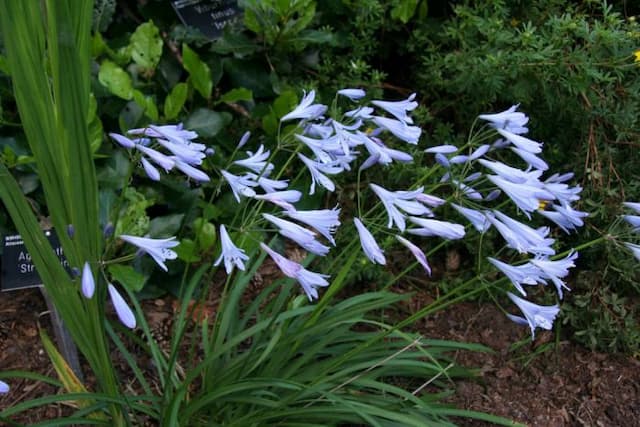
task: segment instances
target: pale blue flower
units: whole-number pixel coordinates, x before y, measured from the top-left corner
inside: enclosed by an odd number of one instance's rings
[[[115,133],[109,133],[109,136],[113,139],[119,144],[123,147],[128,149],[133,148],[134,148],[136,144],[130,139],[122,135]]]
[[[570,290],[566,285],[565,282],[559,279],[566,277],[569,273],[569,268],[575,267],[574,261],[578,256],[578,252],[571,252],[568,256],[563,259],[557,260],[550,260],[546,258],[536,258],[529,261],[543,272],[542,278],[552,280],[556,288],[560,299],[563,299],[563,288]]]
[[[412,217],[408,217],[412,222],[421,228],[407,230],[407,232],[416,235],[428,237],[429,236],[436,236],[451,240],[455,240],[464,237],[465,233],[464,227],[462,225],[440,220],[428,219]]]
[[[422,203],[432,207],[437,207],[443,205],[445,202],[445,200],[438,197],[422,193],[415,195],[415,199]]]
[[[161,139],[155,139],[158,143],[169,151],[183,162],[192,165],[198,165],[202,164],[203,160],[207,155],[203,152],[207,149],[205,145],[192,143],[188,144],[180,144],[172,141]]]
[[[404,163],[408,163],[413,161],[413,157],[408,153],[386,147],[383,143],[376,138],[370,138],[363,134],[362,140],[366,148],[370,155],[370,159],[375,158],[375,162],[384,165],[390,164],[394,160]]]
[[[440,146],[436,146],[428,148],[423,151],[426,153],[432,153],[449,154],[454,153],[458,151],[458,147],[457,147],[453,145],[438,145]]]
[[[488,202],[495,200],[500,196],[502,192],[498,189],[494,189],[485,197],[485,201]]]
[[[163,239],[159,239],[139,237],[127,235],[120,235],[119,238],[138,247],[143,252],[151,256],[154,260],[164,271],[169,271],[164,263],[165,260],[172,260],[177,258],[177,253],[170,249],[179,245],[179,242],[175,240],[177,238],[173,237]]]
[[[550,177],[543,182],[543,189],[552,194],[554,199],[558,201],[559,204],[564,205],[568,205],[580,199],[579,195],[582,191],[582,187],[578,186],[571,187],[563,182],[573,177],[573,173],[569,173],[560,176],[556,174]],[[546,198],[542,198],[545,200],[553,200]]]
[[[636,213],[640,214],[640,203],[636,202],[625,202],[622,204],[626,207],[633,209]]]
[[[623,219],[629,224],[633,227],[633,231],[636,232],[640,231],[640,216],[634,215],[623,215]]]
[[[128,328],[133,329],[136,327],[136,319],[134,313],[114,286],[110,283],[108,283],[108,290],[109,294],[117,315],[120,321]]]
[[[352,100],[358,100],[362,98],[367,94],[364,90],[356,88],[347,88],[345,89],[339,90],[336,92],[340,95],[347,97]]]
[[[436,153],[434,159],[435,157],[436,162],[442,166],[447,169],[451,166],[449,161],[446,156],[445,156],[441,153]]]
[[[347,117],[353,118],[370,119],[374,116],[372,114],[374,111],[374,109],[370,107],[366,106],[362,106],[350,111],[349,111],[344,114]]]
[[[260,195],[253,196],[255,199],[268,201],[288,210],[295,210],[295,207],[291,204],[298,202],[302,196],[301,192],[297,190],[287,190],[283,191],[276,191]]]
[[[172,169],[175,165],[175,161],[170,158],[170,157],[151,148],[147,147],[138,144],[134,147],[138,150],[149,157],[152,161],[161,167],[167,172]]]
[[[431,269],[428,263],[426,256],[422,250],[416,245],[401,236],[396,235],[396,239],[406,247],[407,247],[414,256],[418,262],[425,270],[430,277],[431,274]]]
[[[198,169],[183,161],[177,157],[173,156],[172,159],[174,160],[176,168],[183,172],[184,174],[198,182],[206,182],[210,181],[209,176],[202,171]]]
[[[548,227],[542,227],[538,229],[534,229],[526,225],[512,219],[494,210],[494,213],[486,212],[487,219],[491,222],[505,240],[507,244],[507,246],[521,253],[525,253],[551,255],[555,254],[555,250],[551,246],[556,240],[546,237],[550,231]],[[493,215],[500,215],[500,218],[505,219],[506,223],[498,219]]]
[[[261,144],[256,153],[253,153],[249,151],[246,152],[249,157],[245,159],[239,160],[234,161],[233,163],[247,168],[259,174],[267,176],[272,172],[274,168],[273,164],[267,161],[270,155],[270,151],[265,149],[264,145]]]
[[[497,129],[503,129],[514,134],[523,134],[528,132],[528,128],[524,126],[528,123],[529,119],[524,113],[515,111],[519,107],[519,103],[502,112],[493,114],[482,114],[477,117],[490,122],[491,126]]]
[[[462,191],[463,195],[472,200],[479,201],[483,199],[481,193],[476,190],[472,187],[463,183],[458,181],[459,180],[452,179],[451,182]]]
[[[81,280],[81,290],[84,296],[90,299],[94,295],[95,289],[95,282],[94,277],[88,262],[85,262],[83,269]]]
[[[245,269],[244,261],[247,261],[249,258],[243,249],[237,247],[233,242],[227,232],[225,226],[221,223],[220,228],[221,256],[215,261],[214,266],[220,265],[221,261],[224,260],[225,268],[227,274],[231,274],[235,266],[240,270],[244,271]]]
[[[251,135],[251,133],[250,131],[246,131],[242,136],[237,146],[238,149],[242,148],[248,141]]]
[[[541,171],[546,171],[549,167],[547,163],[542,159],[534,154],[524,150],[515,147],[511,147],[511,150],[527,163],[527,165]]]
[[[453,157],[449,159],[449,163],[454,164],[460,164],[473,161],[478,159],[488,152],[491,147],[490,145],[484,144],[479,147],[475,150],[469,155],[458,155]]]
[[[541,153],[542,149],[542,143],[538,142],[522,136],[510,132],[503,129],[497,129],[498,133],[500,133],[504,138],[510,142],[516,147],[528,152],[535,154]]]
[[[493,258],[488,257],[489,262],[492,264],[508,277],[511,282],[522,295],[526,297],[526,293],[522,287],[522,284],[531,285],[542,284],[546,284],[546,281],[541,277],[542,271],[537,267],[529,262],[518,266],[513,266]]]
[[[285,220],[263,212],[262,216],[277,227],[278,227],[280,234],[292,240],[307,251],[320,256],[325,256],[329,251],[329,247],[319,242],[315,237],[315,233],[290,221]]]
[[[382,265],[386,264],[386,260],[383,251],[379,246],[375,240],[373,236],[369,231],[363,224],[359,218],[354,218],[353,220],[357,230],[362,248],[365,254],[373,263],[377,263]]]
[[[9,393],[10,389],[9,385],[3,381],[0,380],[0,394],[5,394]]]
[[[334,161],[336,152],[341,153],[343,152],[343,148],[338,137],[334,135],[334,136],[324,139],[320,139],[310,138],[303,135],[296,134],[295,137],[309,148],[310,148],[317,159],[321,162],[326,164]]]
[[[640,261],[640,245],[632,244],[634,243],[625,242],[624,244],[628,249],[632,251],[633,256],[639,261]]]
[[[529,326],[531,330],[533,340],[535,336],[535,328],[539,327],[546,330],[551,330],[555,319],[560,309],[558,305],[548,306],[541,306],[530,302],[518,297],[510,292],[507,292],[508,297],[517,305],[524,315],[525,317],[516,316],[508,314],[507,316],[516,323]]]
[[[478,232],[483,233],[487,231],[491,226],[491,224],[485,215],[485,214],[479,211],[461,206],[451,203],[452,207],[467,219],[473,226]]]
[[[157,168],[154,167],[145,157],[141,157],[141,161],[143,168],[145,172],[149,178],[155,181],[159,181],[160,179],[160,173]]]
[[[538,180],[542,174],[542,170],[525,171],[507,165],[501,162],[495,161],[491,161],[484,159],[480,159],[478,162],[484,166],[491,170],[503,179],[516,184],[527,184],[538,187],[542,187],[544,185]]]
[[[300,104],[292,111],[281,118],[280,121],[282,122],[294,119],[299,119],[310,120],[315,119],[323,115],[327,111],[327,106],[320,104],[313,104],[315,97],[315,91],[311,90],[308,94],[304,94]]]
[[[336,207],[332,209],[310,210],[305,211],[289,210],[285,212],[287,216],[310,226],[316,230],[330,242],[335,246],[335,242],[333,235],[340,224],[339,217],[340,209]]]
[[[177,144],[189,144],[191,140],[196,139],[198,136],[196,132],[184,129],[182,123],[175,125],[168,125],[158,126],[152,124],[145,128],[132,129],[127,132],[128,134],[137,135],[144,135],[153,138],[165,138]]]
[[[423,186],[416,190],[408,191],[389,191],[371,182],[369,186],[374,191],[381,201],[386,210],[389,217],[387,227],[390,228],[395,223],[399,230],[404,231],[406,227],[405,216],[400,209],[410,215],[429,215],[433,213],[422,204],[416,200],[416,197],[423,192]]]
[[[418,126],[411,126],[401,121],[378,116],[374,116],[372,120],[378,126],[389,131],[398,138],[410,144],[417,145],[419,139],[422,131]]]
[[[487,178],[505,192],[510,199],[523,211],[528,218],[531,218],[529,213],[538,209],[540,205],[540,200],[551,200],[555,199],[555,195],[541,188],[524,183],[518,184],[508,181],[498,176],[492,175],[487,175]]]
[[[260,243],[261,248],[268,253],[281,270],[286,276],[294,279],[299,282],[310,301],[318,298],[317,287],[325,287],[329,285],[326,279],[330,276],[306,270],[303,266],[284,257],[273,250],[263,243]]]
[[[240,201],[240,195],[247,197],[254,197],[257,193],[250,187],[255,187],[259,184],[252,178],[256,176],[252,174],[248,174],[244,176],[237,176],[228,172],[225,170],[221,170],[221,173],[225,179],[229,184],[232,190],[234,196],[239,203]]]
[[[299,153],[298,154],[299,159],[302,160],[311,174],[312,181],[309,194],[312,195],[315,193],[315,188],[316,182],[318,183],[332,193],[335,189],[335,184],[324,174],[329,174],[333,175],[341,173],[344,169],[342,167],[336,166],[332,163],[326,164],[314,161]]]
[[[584,225],[582,218],[587,217],[589,213],[575,210],[570,206],[562,206],[555,204],[550,207],[554,210],[539,209],[538,213],[556,223],[561,229],[567,233],[569,233],[577,228]]]
[[[400,101],[387,101],[375,100],[371,101],[372,104],[386,111],[395,117],[402,122],[408,124],[413,124],[413,121],[411,117],[407,115],[407,112],[415,109],[419,104],[415,101],[414,101],[416,94],[412,93],[406,100]]]
[[[264,191],[268,193],[283,190],[288,187],[288,180],[276,180],[268,178],[262,176],[258,177],[257,175],[247,174],[251,176],[254,180],[257,178],[258,185],[263,188]]]

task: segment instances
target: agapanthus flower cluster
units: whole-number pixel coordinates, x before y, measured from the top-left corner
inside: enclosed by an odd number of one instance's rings
[[[632,215],[627,214],[622,217],[625,222],[632,227],[632,233],[636,234],[640,234],[640,202],[624,202],[623,206],[632,210],[634,214]],[[625,247],[630,250],[634,257],[640,262],[640,245],[634,243],[628,242],[624,242]]]
[[[193,141],[199,136],[193,131],[185,130],[181,124],[160,126],[152,124],[144,128],[132,129],[126,133],[134,139],[115,133],[110,133],[111,138],[123,147],[130,150],[135,150],[139,152],[141,165],[149,178],[155,181],[159,181],[161,176],[158,167],[169,173],[174,167],[190,178],[198,182],[210,182],[209,176],[198,168],[211,150],[202,144]]]

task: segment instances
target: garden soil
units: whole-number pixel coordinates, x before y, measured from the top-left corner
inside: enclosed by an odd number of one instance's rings
[[[458,363],[471,368],[477,368],[477,377],[451,384],[456,391],[447,401],[460,408],[486,412],[506,417],[530,426],[611,426],[615,427],[640,426],[640,361],[630,356],[592,352],[568,341],[556,342],[553,332],[538,331],[535,342],[527,339],[529,329],[516,326],[491,304],[462,303],[419,321],[415,328],[426,337],[480,343],[492,349],[490,353],[476,353],[461,351],[452,355]],[[31,289],[0,294],[0,371],[19,369],[51,376],[55,374],[40,341],[38,327],[45,327],[53,337],[45,303],[38,289]],[[11,393],[0,397],[0,409],[30,399],[59,392],[53,386],[26,380],[11,380]],[[71,408],[62,404],[55,404],[23,414],[17,421],[25,425],[71,413]],[[164,320],[171,312],[172,302],[166,298],[145,302],[147,316]],[[430,296],[417,294],[406,307],[408,313],[430,302]],[[456,419],[460,426],[487,426],[491,424],[472,420]],[[516,343],[521,345],[513,350]]]

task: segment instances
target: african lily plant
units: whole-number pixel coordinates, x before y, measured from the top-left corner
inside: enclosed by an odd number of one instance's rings
[[[331,108],[317,101],[314,89],[304,93],[301,102],[281,118],[275,145],[255,144],[246,132],[231,156],[221,162],[214,155],[218,148],[199,140],[199,135],[180,124],[150,124],[122,133],[109,132],[109,140],[132,158],[130,173],[158,183],[175,172],[191,185],[209,189],[213,202],[226,192],[237,206],[234,218],[217,225],[219,246],[214,262],[185,268],[179,291],[180,305],[167,350],[156,342],[128,276],[115,274],[111,266],[149,256],[164,273],[176,268],[180,238],[117,233],[118,213],[107,224],[99,224],[98,186],[86,128],[89,95],[88,42],[90,7],[77,9],[72,1],[28,2],[3,1],[2,27],[20,115],[40,174],[51,219],[58,231],[72,269],[70,274],[60,266],[10,171],[0,165],[1,198],[25,241],[45,285],[97,381],[88,387],[66,369],[57,369],[60,379],[37,378],[64,387],[67,393],[20,404],[0,412],[0,421],[43,404],[74,400],[77,408],[59,424],[156,425],[333,425],[353,423],[416,425],[450,425],[448,416],[471,416],[498,423],[509,422],[492,416],[443,406],[425,386],[440,387],[465,372],[450,362],[446,352],[460,348],[483,350],[480,346],[431,340],[403,329],[436,310],[484,290],[496,271],[503,275],[490,285],[504,292],[519,314],[506,314],[515,322],[530,327],[532,339],[537,328],[552,329],[560,306],[534,303],[533,287],[552,284],[559,301],[569,289],[565,281],[578,256],[577,248],[564,250],[551,227],[570,233],[582,226],[587,214],[577,209],[581,188],[571,185],[572,173],[550,174],[541,155],[543,144],[525,136],[529,118],[515,106],[501,113],[480,115],[465,146],[421,144],[422,131],[410,114],[419,106],[414,94],[400,101],[372,99],[360,87],[337,91]],[[337,297],[356,261],[363,256],[374,264],[387,265],[390,246],[395,245],[413,256],[420,275],[432,275],[431,258],[449,242],[468,238],[473,234],[498,238],[502,251],[487,257],[480,246],[475,277],[404,320],[386,319],[385,309],[405,298],[383,290],[341,299]],[[413,163],[422,158],[424,174],[404,189],[390,188],[367,177],[368,172],[397,163]],[[225,275],[216,312],[189,327],[188,303],[208,287],[214,273]],[[243,298],[251,280],[268,258],[280,270],[282,278],[267,284],[249,303]],[[332,196],[344,182],[356,182],[356,199],[353,210],[342,208]],[[11,393],[12,378],[35,378],[27,373],[1,372],[0,394]],[[127,336],[150,357],[153,374],[142,368]],[[317,192],[325,196],[331,208],[299,207]],[[640,222],[635,214],[622,217],[637,233]],[[55,350],[47,350],[57,367],[66,365]],[[628,241],[625,245],[640,260],[640,246]],[[383,285],[386,290],[412,269],[407,269]],[[126,374],[115,369],[115,357],[129,366]],[[294,259],[286,247],[297,247],[305,256]],[[112,307],[121,326],[112,322],[106,307]],[[625,206],[639,214],[640,204],[629,202]],[[343,244],[340,233],[357,237]],[[140,329],[142,340],[127,332]]]

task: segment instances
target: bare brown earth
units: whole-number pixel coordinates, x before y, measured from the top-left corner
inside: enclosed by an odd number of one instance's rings
[[[568,341],[554,342],[555,336],[549,332],[539,333],[534,343],[527,339],[529,330],[513,324],[494,306],[487,304],[462,303],[420,321],[415,327],[426,337],[481,343],[493,349],[493,353],[460,352],[454,355],[459,364],[478,368],[479,375],[476,379],[456,383],[456,392],[448,401],[459,407],[492,413],[509,418],[530,426],[640,426],[640,362],[629,356],[591,352]],[[38,337],[38,326],[48,327],[49,321],[44,302],[37,289],[0,294],[0,371],[18,369],[32,371],[52,376],[54,372]],[[33,398],[58,392],[54,387],[26,380],[11,380],[12,392],[0,398],[0,409]],[[52,405],[22,414],[18,422],[27,425],[70,412],[64,405]],[[171,303],[166,300],[151,301],[147,306],[147,316],[165,318]],[[458,419],[460,426],[485,426],[490,424],[472,420]],[[417,294],[409,309],[420,304],[421,295]],[[512,349],[515,343],[523,343],[518,349]]]

